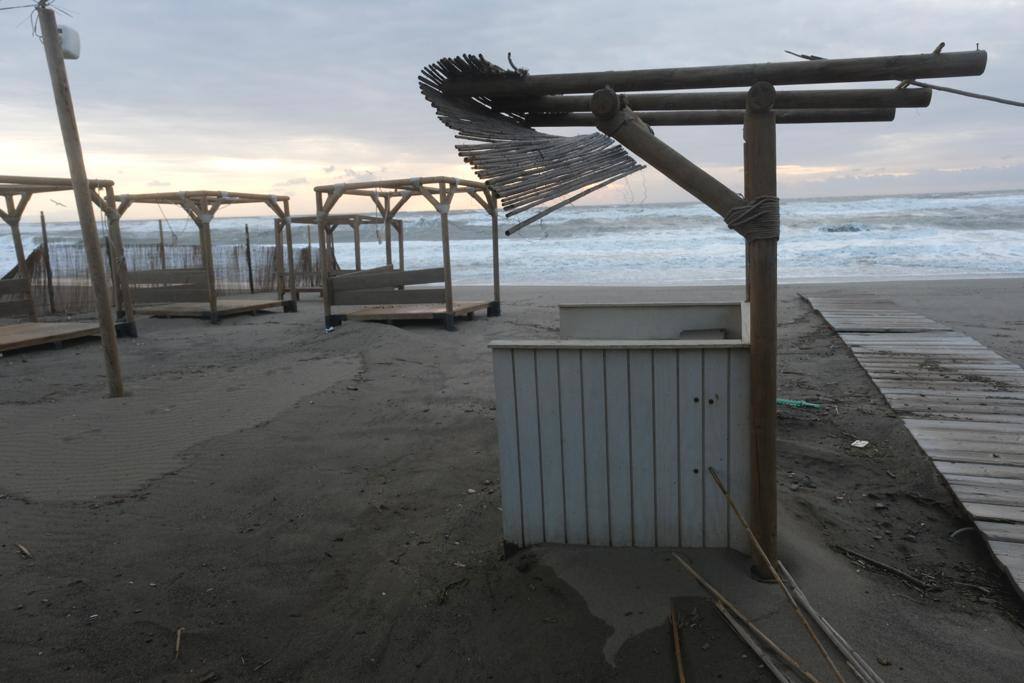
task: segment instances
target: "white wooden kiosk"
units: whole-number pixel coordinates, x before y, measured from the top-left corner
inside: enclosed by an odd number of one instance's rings
[[[718,472],[745,516],[750,513],[750,364],[749,309],[746,303],[666,304],[565,305],[560,307],[560,339],[492,341],[496,390],[504,541],[507,551],[537,543],[613,546],[731,548],[748,553],[748,538],[708,473],[709,466]]]

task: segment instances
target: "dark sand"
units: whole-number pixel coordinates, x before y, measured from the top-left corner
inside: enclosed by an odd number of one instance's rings
[[[0,680],[199,680],[214,673],[224,680],[674,680],[667,618],[672,599],[703,594],[664,551],[543,547],[502,560],[493,390],[487,341],[499,337],[554,336],[557,301],[734,300],[738,288],[686,289],[594,288],[507,288],[502,318],[462,322],[454,335],[432,325],[346,324],[329,335],[319,329],[319,302],[303,302],[300,313],[242,316],[215,326],[192,320],[141,320],[139,339],[121,341],[129,399],[100,399],[105,385],[96,341],[2,357],[0,370]],[[829,411],[780,410],[780,533],[783,558],[815,605],[888,681],[1018,681],[1024,659],[1023,607],[973,531],[949,534],[969,524],[927,460],[842,344],[796,292],[875,292],[968,334],[1017,363],[1024,363],[1024,281],[1020,280],[786,286],[780,300],[780,396],[827,403]],[[686,551],[705,575],[825,682],[828,673],[775,589],[747,578],[748,561],[733,552]],[[924,594],[892,576],[865,570],[836,550],[840,545],[895,565],[936,588]],[[872,442],[862,451],[848,446],[855,438]]]

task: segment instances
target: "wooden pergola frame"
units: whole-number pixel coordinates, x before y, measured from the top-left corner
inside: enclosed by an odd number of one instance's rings
[[[19,271],[22,278],[26,281],[24,294],[29,302],[33,302],[30,279],[20,229],[20,224],[31,199],[35,194],[73,191],[72,181],[66,178],[0,175],[0,195],[4,200],[4,209],[0,209],[0,217],[10,228],[14,242]],[[125,278],[125,258],[118,217],[116,212],[112,180],[92,179],[88,184],[93,204],[103,211],[108,220],[112,268],[111,276],[118,318],[116,329],[119,336],[137,336],[133,308],[127,290]],[[34,322],[38,319],[33,306],[28,316]]]
[[[329,214],[324,222],[327,232],[326,247],[330,253],[334,263],[328,263],[332,268],[337,263],[333,236],[337,227],[344,225],[352,229],[354,245],[354,271],[362,271],[361,225],[382,225],[386,222],[383,217],[364,214]],[[392,219],[392,225],[398,234],[399,270],[404,270],[404,225],[402,220]],[[314,213],[309,215],[292,216],[291,221],[293,225],[320,225],[321,221]],[[386,266],[393,267],[390,257],[392,249],[388,248]]]
[[[220,318],[214,270],[211,223],[217,211],[223,206],[242,204],[266,204],[275,214],[276,274],[278,298],[286,312],[296,312],[298,296],[295,287],[293,249],[288,196],[204,190],[188,191],[117,195],[115,211],[119,219],[134,204],[174,205],[183,209],[199,230],[201,251],[209,308],[207,316],[212,323],[218,323]],[[285,301],[283,238],[286,238],[289,280],[288,288],[291,292],[291,301]],[[125,272],[125,287],[127,288],[128,276]]]
[[[495,115],[538,125],[593,125],[707,205],[746,239],[746,294],[750,309],[751,403],[751,520],[754,534],[769,562],[756,558],[759,575],[771,576],[777,555],[776,434],[777,328],[777,246],[779,235],[779,207],[777,195],[776,124],[891,119],[890,110],[902,106],[926,106],[931,98],[926,89],[905,89],[906,84],[921,78],[971,76],[983,74],[988,55],[982,50],[942,54],[940,45],[933,53],[850,59],[815,59],[793,62],[535,75],[501,69],[473,56],[444,60],[425,69],[431,87],[438,85],[444,106],[462,102],[468,111],[479,112],[484,105]],[[651,123],[675,125],[743,124],[744,193],[737,194],[654,135]],[[865,82],[899,80],[896,90],[775,91],[782,85]],[[659,91],[743,87],[747,92],[707,93],[664,93]],[[458,129],[458,121],[445,123]]]
[[[384,224],[387,264],[393,267],[391,230],[396,216],[411,197],[418,196],[425,198],[440,215],[444,278],[444,318],[447,329],[453,330],[456,311],[452,283],[449,226],[449,212],[453,198],[460,193],[469,195],[491,216],[493,298],[486,306],[488,316],[500,316],[500,276],[498,234],[498,197],[486,183],[444,176],[437,176],[315,186],[317,216],[321,253],[321,268],[324,275],[323,305],[326,327],[332,327],[341,322],[342,317],[331,315],[332,298],[327,276],[329,265],[325,260],[327,252],[325,244],[332,209],[344,195],[366,197],[373,201]],[[400,270],[404,270],[404,253],[400,253]]]

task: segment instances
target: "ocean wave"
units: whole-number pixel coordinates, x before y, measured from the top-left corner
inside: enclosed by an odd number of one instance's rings
[[[1024,191],[915,196],[785,200],[778,266],[781,279],[847,278],[858,279],[919,278],[1017,274],[1024,270]],[[610,206],[565,207],[501,242],[502,278],[504,283],[597,284],[656,284],[732,281],[743,279],[743,241],[714,214],[700,204],[629,204]],[[455,281],[468,285],[490,281],[490,218],[481,211],[457,211],[450,216]],[[427,267],[441,264],[439,219],[435,213],[404,212],[407,267]],[[220,218],[213,223],[216,244],[241,244],[248,224],[254,245],[273,244],[271,218]],[[382,228],[368,225],[362,234],[364,264],[368,267],[383,264]],[[156,243],[157,221],[125,221],[122,227],[126,244]],[[164,223],[166,243],[197,244],[196,228],[183,221]],[[54,223],[47,228],[53,242],[80,242],[77,223]],[[14,266],[13,245],[8,234],[0,233],[0,270]],[[297,250],[317,241],[313,232],[297,225],[293,231]],[[38,226],[22,225],[27,251],[39,243]],[[338,245],[351,241],[351,231],[339,230],[335,236]],[[350,250],[338,249],[339,260],[350,259]],[[515,222],[502,220],[502,230]]]

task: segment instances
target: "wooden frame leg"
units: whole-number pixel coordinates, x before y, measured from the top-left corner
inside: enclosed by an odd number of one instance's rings
[[[751,406],[751,496],[752,528],[769,561],[773,564],[777,559],[776,423],[777,339],[777,239],[749,239],[746,244],[747,264],[747,287],[750,304]],[[773,109],[774,88],[765,82],[753,85],[748,94],[743,133],[744,143],[745,195],[748,201],[765,196],[775,196],[777,192],[776,141],[776,123]],[[772,573],[758,554],[755,558],[755,574],[760,578],[770,578]]]

